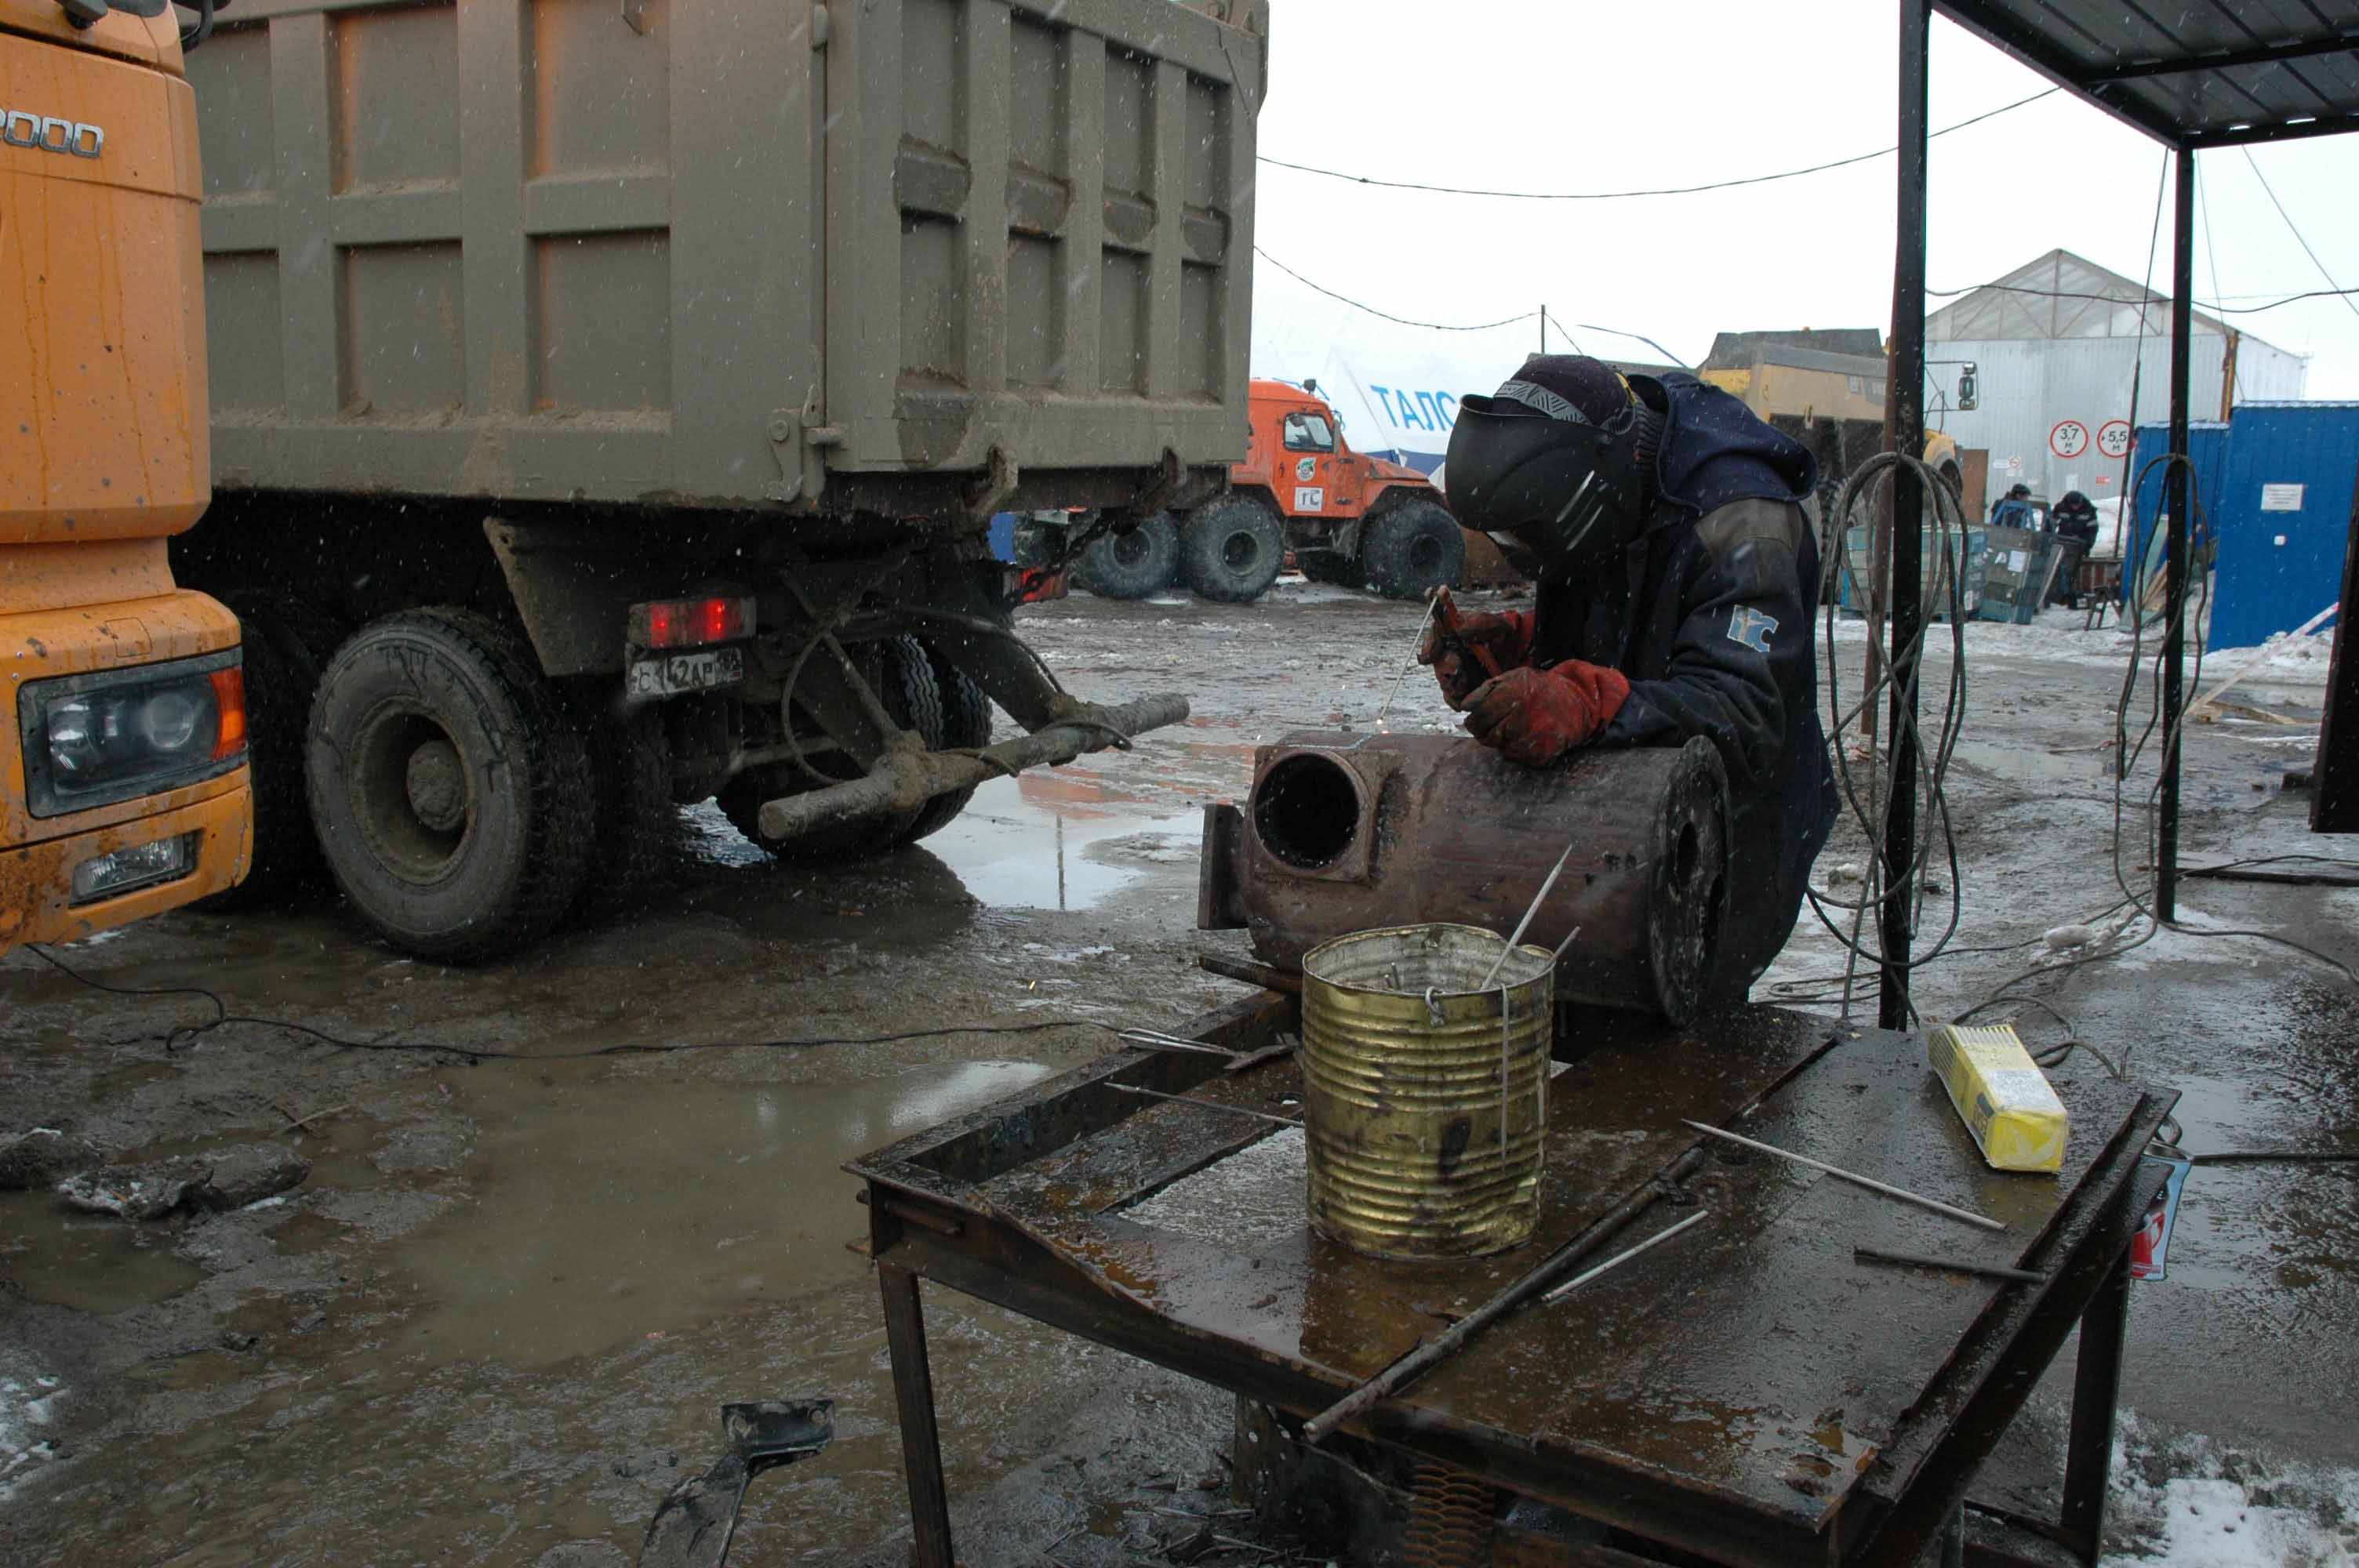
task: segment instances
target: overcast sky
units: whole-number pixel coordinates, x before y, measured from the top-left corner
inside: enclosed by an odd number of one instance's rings
[[[1697,183],[1780,170],[1892,146],[1897,7],[1887,0],[1818,0],[1777,6],[1731,0],[1663,0],[1609,5],[1572,0],[1271,0],[1270,92],[1258,125],[1264,155],[1386,178],[1519,189],[1590,190]],[[1650,335],[1686,362],[1701,360],[1717,330],[1888,325],[1896,170],[1890,156],[1843,169],[1712,194],[1606,201],[1514,201],[1370,189],[1264,165],[1258,188],[1257,243],[1318,284],[1398,315],[1441,322],[1482,322],[1549,305],[1551,316]],[[2165,150],[2102,112],[2062,92],[1931,143],[1928,283],[1938,289],[1972,287],[2060,245],[2135,279],[2145,276]],[[2195,269],[2197,303],[2246,304],[2327,286],[2265,193],[2242,149],[2200,154]],[[2359,135],[2258,146],[2250,155],[2337,284],[2359,287]],[[2309,396],[2359,399],[2359,301],[2324,298],[2230,319],[2248,333],[2310,358]],[[1932,39],[1931,124],[1943,126],[2042,90],[2047,81],[1938,17]],[[1256,272],[1256,373],[1290,374],[1266,345],[1327,333],[1399,337],[1263,265]],[[1446,342],[1451,356],[1515,359],[1536,341],[1536,323]],[[1581,348],[1610,358],[1655,358],[1644,344],[1574,329]],[[2166,200],[2153,274],[2158,293],[2169,289],[2170,214]]]

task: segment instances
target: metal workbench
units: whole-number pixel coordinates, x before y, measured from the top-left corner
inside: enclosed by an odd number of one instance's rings
[[[1216,1106],[1299,1112],[1300,1069],[1285,1057],[1232,1075],[1218,1056],[1126,1051],[858,1160],[882,1288],[920,1568],[953,1563],[918,1281],[928,1279],[1302,1417],[1319,1411],[1652,1184],[1664,1193],[1614,1239],[1643,1238],[1701,1201],[1714,1217],[1556,1304],[1524,1307],[1356,1426],[1350,1436],[1451,1465],[1644,1541],[1728,1564],[1910,1563],[1965,1501],[1974,1473],[2077,1324],[2081,1336],[2060,1518],[2039,1521],[1976,1509],[1969,1554],[1984,1561],[2093,1562],[2108,1476],[2132,1238],[2160,1178],[2139,1160],[2176,1097],[2089,1076],[2057,1084],[2073,1119],[2068,1161],[2056,1177],[1989,1172],[1909,1036],[1774,1009],[1748,1008],[1682,1029],[1625,1018],[1582,1022],[1579,1053],[1553,1081],[1542,1221],[1533,1243],[1497,1258],[1426,1266],[1377,1263],[1313,1236],[1299,1195],[1256,1204],[1255,1185],[1286,1180],[1288,1130]],[[2006,1221],[2005,1233],[1982,1231],[1743,1150],[1705,1152],[1677,1192],[1658,1178],[1701,1143],[1682,1117],[1723,1126]],[[1299,998],[1263,990],[1182,1031],[1208,1043],[1252,1051],[1299,1027]],[[1857,1264],[1855,1244],[2039,1271],[2038,1284]],[[1113,1083],[1194,1096],[1203,1106],[1125,1095]]]

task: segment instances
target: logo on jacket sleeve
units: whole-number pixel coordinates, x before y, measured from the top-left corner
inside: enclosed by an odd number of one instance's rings
[[[1778,620],[1754,607],[1740,605],[1733,610],[1727,632],[1728,639],[1765,654],[1770,653],[1770,638],[1779,626]]]

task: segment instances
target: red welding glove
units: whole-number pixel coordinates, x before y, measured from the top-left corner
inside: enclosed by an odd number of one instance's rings
[[[1527,612],[1456,614],[1447,589],[1438,590],[1435,610],[1416,654],[1419,661],[1432,667],[1446,701],[1454,709],[1462,709],[1473,691],[1493,676],[1493,668],[1485,667],[1481,654],[1487,654],[1498,673],[1519,667],[1528,663],[1533,617]]]
[[[1629,680],[1614,668],[1570,659],[1545,670],[1525,667],[1509,671],[1478,687],[1466,701],[1466,727],[1476,739],[1516,762],[1541,767],[1595,738],[1616,715],[1630,693]]]

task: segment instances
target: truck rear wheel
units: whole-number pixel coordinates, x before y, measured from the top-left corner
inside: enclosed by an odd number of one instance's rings
[[[816,786],[804,771],[789,762],[766,764],[742,771],[731,779],[715,798],[724,815],[745,838],[786,863],[810,867],[841,865],[883,854],[908,841],[941,796],[908,812],[849,819],[815,832],[787,839],[771,838],[759,830],[759,811],[767,801]],[[942,745],[945,725],[940,692],[929,653],[916,638],[904,635],[883,642],[878,667],[870,674],[887,712],[900,728],[915,732],[930,750]],[[931,832],[950,819],[946,816],[924,831]],[[962,796],[949,816],[965,804]]]
[[[1231,494],[1196,512],[1189,520],[1181,545],[1182,563],[1190,584],[1201,598],[1224,602],[1248,603],[1261,596],[1275,580],[1283,565],[1287,541],[1281,522],[1266,505],[1250,495]]]
[[[1180,527],[1170,514],[1158,512],[1125,530],[1115,530],[1097,538],[1082,554],[1073,577],[1077,585],[1098,596],[1119,600],[1142,600],[1169,587],[1173,580],[1180,546]]]
[[[658,880],[679,844],[678,811],[672,797],[671,752],[662,713],[653,705],[644,705],[620,713],[603,708],[577,709],[587,745],[593,790],[594,852],[572,914],[586,922],[605,919],[629,909]]]
[[[305,760],[310,709],[321,671],[339,641],[333,622],[310,609],[270,594],[243,590],[223,597],[241,622],[255,830],[250,868],[245,881],[201,902],[207,909],[232,910],[302,902],[327,890],[330,879],[309,816],[306,799]]]
[[[1459,524],[1442,506],[1428,499],[1399,503],[1369,521],[1364,535],[1361,557],[1368,586],[1387,598],[1421,600],[1436,589],[1455,586],[1463,568],[1465,541]]]
[[[562,712],[521,635],[473,611],[439,608],[399,612],[366,625],[340,650],[323,675],[310,726],[307,769],[311,816],[329,867],[355,912],[397,948],[454,963],[484,960],[526,946],[549,930],[566,912],[582,887],[593,847],[592,775],[582,734]]]
[[[933,649],[927,650],[940,700],[943,733],[939,741],[929,739],[929,745],[950,748],[975,748],[991,743],[993,726],[991,700],[978,684]],[[916,842],[943,828],[963,810],[975,792],[971,788],[935,797],[927,802],[899,842]]]

